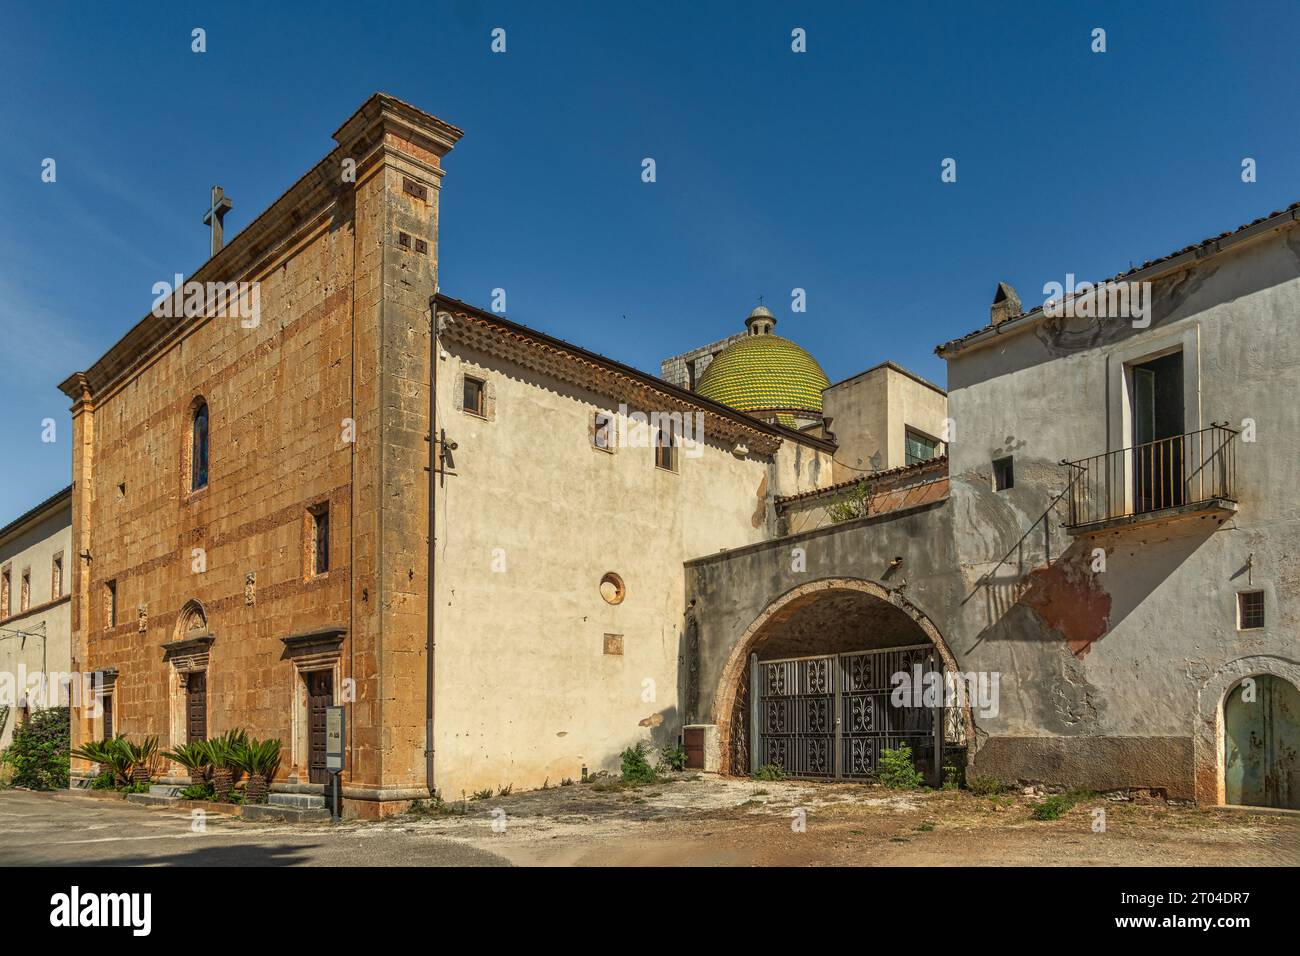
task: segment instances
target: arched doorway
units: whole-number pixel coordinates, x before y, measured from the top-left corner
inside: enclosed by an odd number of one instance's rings
[[[958,672],[955,659],[931,619],[898,593],[876,582],[853,578],[833,578],[800,584],[772,602],[740,636],[723,669],[713,706],[724,771],[743,775],[762,764],[775,763],[792,775],[828,778],[873,777],[880,750],[907,744],[920,768],[936,780],[944,763],[964,764],[966,742],[975,739],[970,705],[942,708],[943,679]],[[916,706],[894,707],[891,702],[895,673],[909,674]]]
[[[1223,766],[1225,802],[1232,805],[1259,806],[1300,809],[1300,690],[1283,678],[1269,674],[1258,674],[1244,679],[1230,690],[1223,704],[1224,745]]]

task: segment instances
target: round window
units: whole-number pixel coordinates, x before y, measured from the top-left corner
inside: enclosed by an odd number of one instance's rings
[[[625,594],[624,582],[618,574],[609,571],[602,578],[600,584],[600,594],[605,601],[613,606],[619,604],[624,600]]]

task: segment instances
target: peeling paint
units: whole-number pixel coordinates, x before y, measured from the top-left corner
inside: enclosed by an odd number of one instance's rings
[[[1083,553],[1065,557],[1052,566],[1037,569],[1029,573],[1024,592],[1017,603],[1032,609],[1049,628],[1060,634],[1071,653],[1078,659],[1085,657],[1093,644],[1108,632],[1112,597],[1100,585],[1098,575],[1092,574]]]

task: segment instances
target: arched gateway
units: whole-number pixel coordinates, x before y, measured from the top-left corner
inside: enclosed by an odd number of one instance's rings
[[[868,579],[829,578],[798,585],[771,602],[750,624],[732,649],[720,676],[713,707],[724,771],[745,775],[759,765],[777,764],[796,777],[857,778],[873,776],[880,750],[905,744],[911,747],[919,767],[936,780],[944,763],[965,762],[955,751],[975,739],[970,703],[948,709],[932,706],[934,695],[925,696],[924,687],[958,671],[956,660],[932,620],[898,592]],[[907,673],[916,706],[897,708],[890,701],[897,673]]]

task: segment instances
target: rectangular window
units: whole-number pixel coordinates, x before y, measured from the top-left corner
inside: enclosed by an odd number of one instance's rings
[[[596,448],[606,451],[613,452],[614,432],[614,417],[608,413],[598,412],[594,415],[593,438],[593,443]]]
[[[323,504],[309,511],[311,522],[311,539],[309,559],[309,576],[321,575],[329,571],[329,515],[328,504]]]
[[[1009,457],[993,460],[993,483],[995,491],[1002,491],[1012,488],[1014,484],[1013,457]]]
[[[116,581],[105,581],[103,593],[103,607],[105,628],[110,629],[116,625]]]
[[[657,437],[655,447],[655,466],[675,473],[678,469],[678,455],[677,438],[673,424],[670,422],[660,428]]]
[[[933,459],[936,455],[939,443],[937,440],[907,427],[905,431],[905,465],[912,465]]]
[[[54,555],[52,561],[51,584],[51,599],[53,600],[62,596],[63,592],[63,556],[61,552]]]
[[[0,620],[10,616],[11,587],[11,574],[10,569],[6,568],[0,574]]]
[[[1238,628],[1242,630],[1263,628],[1265,624],[1265,607],[1263,591],[1238,592]]]
[[[464,410],[480,417],[484,416],[484,381],[466,376],[464,380],[463,405]]]
[[[23,570],[21,577],[20,606],[20,610],[24,612],[28,610],[30,606],[31,588],[31,575],[30,568]]]

